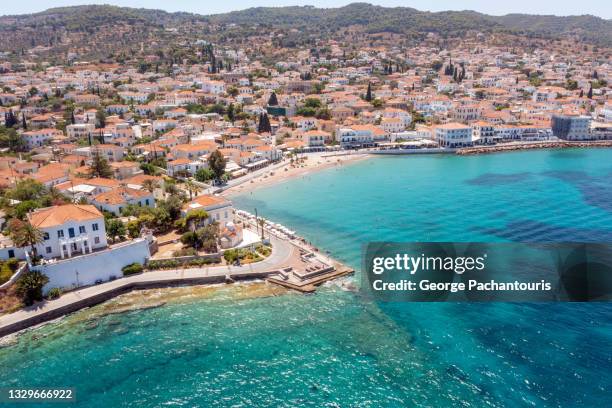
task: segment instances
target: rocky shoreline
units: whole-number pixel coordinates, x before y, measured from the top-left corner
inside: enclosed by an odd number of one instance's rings
[[[456,155],[469,155],[495,153],[499,152],[518,151],[537,149],[549,149],[572,148],[591,148],[612,147],[612,140],[601,140],[599,141],[560,141],[542,142],[522,143],[487,146],[483,146],[463,148],[456,151]]]

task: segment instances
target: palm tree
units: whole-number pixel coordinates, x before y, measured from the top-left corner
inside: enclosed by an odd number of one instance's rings
[[[34,226],[29,222],[22,221],[14,218],[9,225],[9,229],[11,232],[11,237],[14,243],[19,247],[24,247],[29,245],[31,248],[31,253],[36,257],[36,245],[42,242],[44,238],[43,232]]]
[[[26,306],[32,305],[36,301],[41,301],[43,298],[42,293],[42,289],[49,281],[49,277],[38,271],[29,271],[20,277],[16,283],[16,292],[23,300]]]
[[[67,200],[66,196],[63,195],[60,190],[53,186],[51,186],[47,188],[47,194],[50,198],[52,202],[53,205],[57,205],[65,203]]]
[[[193,198],[193,194],[197,195],[201,190],[201,188],[196,183],[191,180],[187,180],[185,183],[185,188],[189,191],[190,199],[191,201]]]
[[[259,218],[258,222],[261,227],[261,235],[262,241],[264,238],[264,228],[266,220],[263,218]]]

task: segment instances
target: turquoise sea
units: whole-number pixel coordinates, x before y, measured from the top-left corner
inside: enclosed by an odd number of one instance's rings
[[[78,400],[67,407],[251,407],[255,406],[378,407],[612,407],[612,306],[608,304],[375,304],[355,292],[343,290],[339,285],[330,285],[309,296],[290,293],[264,297],[245,295],[249,288],[226,287],[206,296],[182,296],[158,308],[106,315],[94,315],[103,305],[24,334],[17,343],[0,349],[0,387],[75,387]],[[535,151],[466,157],[447,156],[379,157],[331,168],[235,198],[235,206],[285,224],[338,259],[359,269],[362,244],[371,241],[612,241],[612,149]]]

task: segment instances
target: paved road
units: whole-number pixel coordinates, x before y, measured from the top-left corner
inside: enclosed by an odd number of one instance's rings
[[[67,313],[62,311],[69,309],[73,306],[91,301],[97,303],[94,299],[101,298],[110,293],[120,293],[134,288],[176,283],[196,281],[200,278],[203,282],[208,278],[229,276],[233,278],[247,277],[260,275],[275,271],[290,264],[291,259],[296,256],[297,248],[289,242],[271,236],[272,252],[268,258],[256,263],[238,266],[215,266],[199,268],[191,268],[172,270],[159,270],[131,276],[94,286],[84,288],[67,293],[55,300],[42,302],[13,313],[0,317],[0,337],[14,331],[10,327],[21,322],[41,320],[28,326],[52,319]]]

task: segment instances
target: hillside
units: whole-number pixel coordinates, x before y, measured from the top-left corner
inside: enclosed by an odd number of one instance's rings
[[[487,32],[502,31],[527,34],[544,38],[576,35],[585,41],[612,47],[612,21],[589,15],[564,17],[518,14],[511,14],[503,16],[490,16],[472,11],[423,12],[412,8],[375,6],[365,3],[354,3],[340,8],[321,9],[309,6],[299,7],[283,7],[277,8],[261,7],[206,17],[209,22],[228,24],[260,24],[279,27],[304,29],[308,31],[327,31],[361,24],[368,32],[421,33],[435,32],[443,36],[453,36],[472,30]]]
[[[367,33],[396,33],[417,40],[432,32],[444,37],[460,37],[469,31],[488,33],[496,32],[517,34],[538,38],[567,38],[603,46],[612,46],[612,21],[588,15],[566,17],[514,14],[502,16],[491,16],[471,11],[424,12],[412,8],[400,7],[389,8],[362,3],[354,3],[344,7],[325,9],[310,6],[274,7],[259,7],[222,14],[205,16],[187,13],[170,13],[158,10],[128,8],[111,6],[82,6],[55,8],[34,14],[0,17],[0,51],[21,52],[36,47],[55,53],[75,52],[81,56],[94,55],[100,57],[120,52],[129,54],[141,49],[167,46],[181,40],[188,40],[196,35],[200,37],[209,36],[211,40],[225,40],[223,32],[230,25],[234,30],[233,36],[261,35],[261,28],[294,30],[294,37],[300,35],[313,37],[338,35],[340,30],[350,27],[359,27]]]

